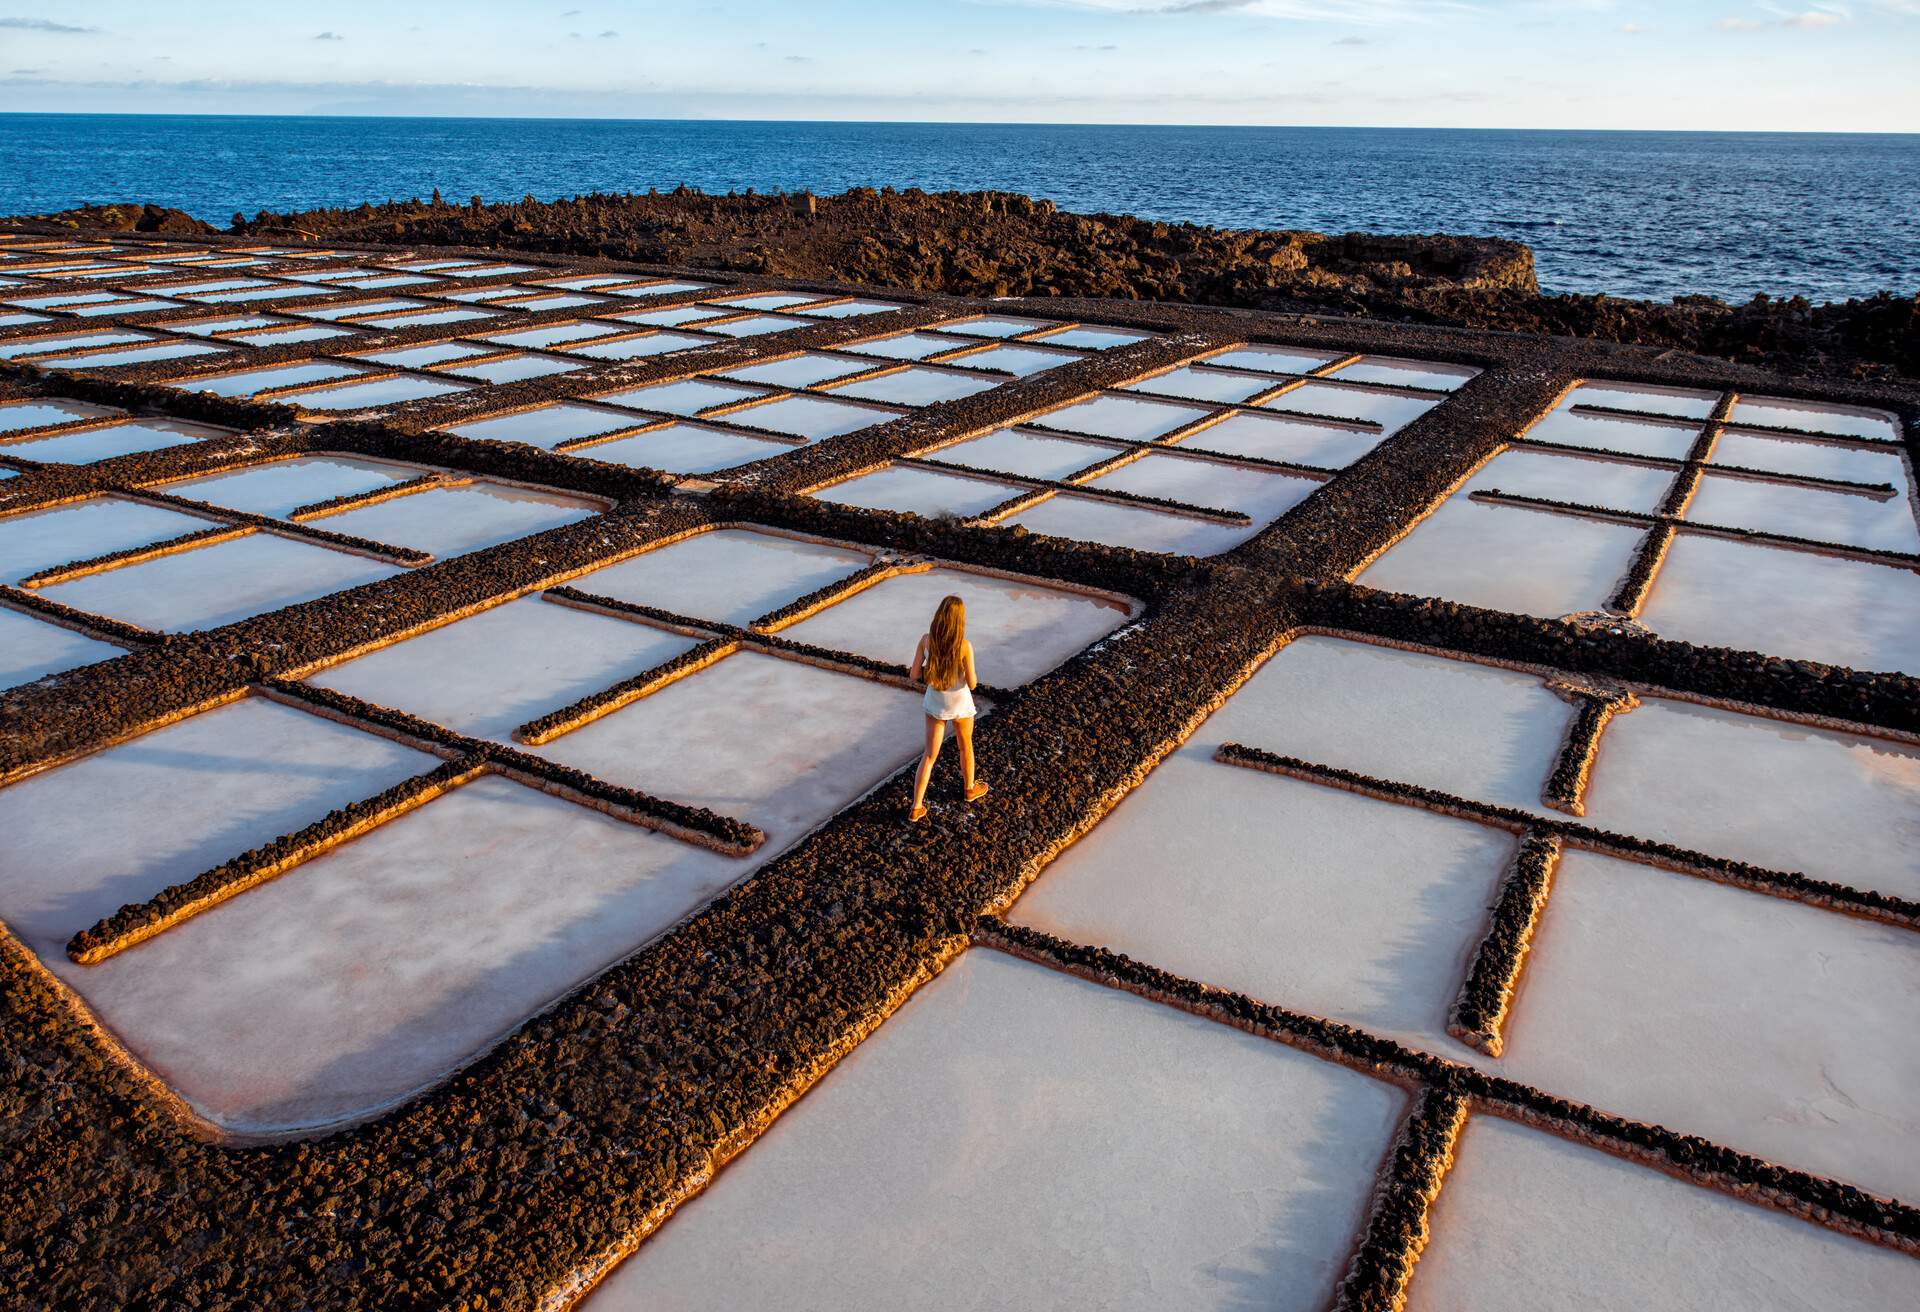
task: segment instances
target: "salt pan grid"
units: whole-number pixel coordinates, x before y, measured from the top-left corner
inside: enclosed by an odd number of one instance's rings
[[[1888,413],[1679,389],[1587,382],[1569,391],[1558,407],[1483,466],[1364,573],[1366,584],[1543,617],[1592,612],[1642,622],[1659,634],[1699,643],[1810,657],[1868,669],[1916,670],[1916,603],[1920,603],[1920,510],[1912,470]]]
[[[1002,1253],[1010,1196],[1043,1255],[949,1282],[985,1306],[1101,1287],[1116,1307],[1165,1302],[1361,1307],[1590,1299],[1855,1307],[1911,1301],[1910,1208],[1846,1190],[1911,1199],[1915,1135],[1890,1091],[1911,1087],[1914,893],[1915,746],[1868,696],[1788,693],[1771,710],[1651,682],[1466,661],[1355,640],[1431,621],[1454,646],[1475,632],[1334,590],[1315,603],[1346,636],[1296,636],[1144,779],[1114,776],[1078,745],[1020,789],[1010,745],[1040,715],[1069,743],[1081,713],[1114,716],[1113,752],[1152,765],[1128,699],[1133,683],[1189,708],[1222,630],[1154,665],[1182,581],[1224,598],[1230,578],[1354,572],[1313,543],[1347,488],[1380,488],[1383,462],[1442,464],[1451,392],[1515,386],[1502,369],[1425,359],[1384,333],[1282,345],[1017,312],[868,308],[815,291],[783,304],[721,302],[785,293],[468,262],[486,319],[437,323],[445,285],[425,266],[403,302],[335,315],[366,269],[445,262],[364,251],[323,257],[271,316],[342,323],[354,336],[274,346],[239,312],[218,330],[163,273],[128,284],[171,302],[136,331],[216,339],[229,349],[172,381],[319,363],[366,371],[348,386],[433,378],[473,387],[389,404],[336,451],[244,399],[48,416],[0,434],[0,530],[52,512],[115,508],[84,535],[22,533],[0,627],[84,646],[74,666],[133,650],[132,688],[160,655],[137,625],[57,602],[59,589],[267,539],[384,570],[337,639],[314,640],[346,615],[328,597],[233,629],[247,696],[11,781],[0,802],[201,725],[212,778],[276,775],[221,756],[222,716],[274,714],[330,734],[299,794],[256,819],[109,889],[86,884],[116,865],[49,839],[43,877],[76,890],[57,924],[25,908],[35,884],[0,877],[0,917],[149,1070],[229,1138],[297,1133],[400,1108],[313,1151],[405,1133],[474,1052],[543,1041],[528,1012],[602,1014],[603,983],[708,931],[683,917],[729,887],[742,908],[812,845],[897,832],[893,803],[918,730],[893,632],[915,629],[955,563],[968,563],[990,713],[980,727],[985,768],[1045,834],[1048,792],[1112,787],[1133,794],[972,934],[977,944],[589,1299],[616,1311],[788,1272],[781,1298],[845,1303],[851,1267],[877,1292],[924,1273],[913,1234],[978,1234],[940,1252]],[[1895,580],[1912,484],[1896,425],[1873,407],[1671,383],[1585,386],[1491,461],[1455,471],[1453,506],[1627,530],[1626,573],[1667,528],[1636,616],[1666,637],[1758,627],[1765,652],[1908,670],[1917,646]],[[429,569],[404,509],[487,478],[580,515]],[[970,397],[839,411],[842,379],[728,384],[720,374],[809,352],[871,358],[876,382],[902,361],[989,381]],[[1054,505],[1215,533],[1220,575],[1106,549],[1092,520],[1033,544],[1008,529]],[[1155,598],[1142,616],[1089,599],[1086,623],[995,624],[986,599],[1025,564]],[[785,791],[770,769],[662,769],[653,747],[696,724],[705,760],[767,744],[767,717],[730,716],[757,695],[794,708],[803,750],[774,757],[833,786]],[[909,490],[963,478],[997,494],[977,512],[908,520],[831,499],[877,465]],[[572,1297],[658,1221],[658,1213],[545,1270],[537,1297]],[[290,462],[396,471],[291,503]],[[1676,1231],[1733,1256],[1680,1269],[1621,1256]],[[112,426],[209,421],[206,438],[121,451]],[[539,359],[580,365],[522,381],[459,378],[464,365]],[[1034,1139],[968,1136],[994,1105],[1035,1109]],[[996,802],[965,812],[936,789],[936,822],[995,842]],[[660,325],[611,317],[649,295],[714,313]],[[936,828],[845,864],[865,876],[919,855]],[[47,582],[88,553],[124,560],[193,533],[200,544]],[[1028,688],[1014,651],[1048,664],[1093,641],[1089,658]],[[1217,1182],[1239,1171],[1265,1211],[1220,1213]],[[1048,1130],[1047,1105],[1099,1110],[1097,1134]],[[74,333],[93,301],[0,334]],[[1510,613],[1606,609],[1607,597],[1502,605]],[[164,362],[98,366],[88,375],[162,380]],[[367,988],[365,962],[408,973],[408,990]],[[1243,1262],[1211,1242],[1228,1223],[1248,1225]],[[1512,559],[1546,560],[1543,534],[1513,532]],[[786,532],[725,527],[730,501]],[[1139,1262],[1059,1262],[1112,1242]],[[1284,628],[1298,598],[1278,591],[1260,608]],[[259,397],[276,404],[328,380],[301,377]],[[1725,546],[1743,553],[1711,572],[1688,555]],[[88,698],[108,674],[54,672]],[[411,931],[418,906],[441,908],[429,941]],[[448,861],[497,876],[481,897]],[[517,1059],[455,1082],[489,1089]],[[245,276],[299,282],[269,257]],[[502,924],[543,946],[502,952]],[[689,982],[728,969],[711,946]],[[598,299],[528,309],[557,289]],[[109,398],[75,376],[72,401]]]
[[[276,812],[299,866],[217,877],[215,895],[179,893],[207,876],[178,862],[114,895],[144,907],[131,932],[105,931],[72,980],[131,1050],[206,1120],[230,1135],[279,1135],[365,1117],[435,1081],[557,995],[641,945],[753,870],[913,755],[920,738],[918,698],[902,686],[906,652],[874,652],[873,633],[924,622],[937,592],[959,589],[977,603],[985,635],[1038,637],[1003,681],[1027,681],[1133,617],[1127,601],[750,530],[726,529],[674,542],[574,579],[569,591],[524,596],[316,670],[305,683],[324,697],[312,706],[286,691],[216,709],[28,780],[5,797],[27,814],[92,788],[95,776],[134,776],[140,791],[236,732],[267,756],[219,769],[273,772],[275,735],[324,739],[328,750],[404,764],[363,780],[368,800],[333,794]],[[190,481],[198,497],[282,517],[311,493],[358,499],[392,491],[392,467],[319,456]],[[446,898],[481,860],[495,867],[495,897],[463,900],[464,940],[422,960],[406,911]],[[748,837],[731,849],[643,812],[651,795],[737,817]],[[403,751],[341,706],[403,712],[435,727]],[[487,778],[467,742],[533,745],[542,760]],[[297,831],[356,805],[371,815],[346,844],[300,841]],[[192,859],[213,873],[242,849],[209,859],[222,831],[189,817]],[[249,587],[272,569],[253,566],[200,591],[253,605]],[[160,560],[197,562],[247,543],[328,552],[252,536]],[[184,604],[178,589],[147,579],[107,613],[151,592],[168,608]],[[796,600],[810,628],[796,643],[773,637]],[[639,802],[620,807],[583,794],[569,767],[611,782],[586,788]],[[459,487],[373,500],[365,509],[380,512]],[[315,922],[329,926],[322,946],[296,947]],[[382,875],[398,862],[416,873],[400,884]],[[103,922],[114,908],[103,898],[84,904]],[[66,874],[42,872],[53,898]],[[540,790],[568,778],[559,800]],[[835,604],[856,606],[841,624]]]

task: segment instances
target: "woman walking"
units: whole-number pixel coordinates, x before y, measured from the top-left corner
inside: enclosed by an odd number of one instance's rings
[[[959,744],[965,797],[971,803],[989,792],[987,783],[976,780],[972,736],[975,707],[970,690],[977,684],[973,648],[965,637],[965,606],[960,596],[949,595],[940,602],[928,631],[919,639],[909,676],[925,685],[926,742],[916,776],[910,821],[917,822],[926,817],[925,795],[933,768],[943,743],[947,721],[953,722]]]

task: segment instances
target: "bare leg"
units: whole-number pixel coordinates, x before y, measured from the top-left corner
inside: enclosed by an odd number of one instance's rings
[[[976,782],[973,742],[973,717],[965,717],[955,720],[956,732],[962,763],[964,795],[968,801],[972,801],[988,792],[986,784]]]
[[[964,717],[954,720],[963,776],[963,788],[970,793],[975,781],[975,762],[972,737],[973,717]]]
[[[930,716],[925,717],[926,739],[916,776],[912,807],[910,817],[916,817],[923,811],[925,795],[933,768],[941,749],[944,739],[944,722]]]

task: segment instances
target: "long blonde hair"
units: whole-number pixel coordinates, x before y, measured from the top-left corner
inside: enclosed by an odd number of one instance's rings
[[[923,672],[926,686],[943,691],[954,685],[961,670],[965,628],[965,607],[962,598],[956,595],[949,595],[940,602],[929,629],[929,639]]]

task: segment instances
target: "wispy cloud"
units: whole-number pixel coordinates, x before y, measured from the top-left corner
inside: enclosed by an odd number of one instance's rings
[[[36,17],[0,17],[0,28],[18,30],[70,35],[99,33],[100,29],[95,27],[74,25]]]
[[[1303,21],[1382,26],[1438,20],[1476,12],[1482,7],[1467,0],[1000,0],[1024,7],[1079,9],[1112,13],[1154,16],[1225,14]]]
[[[1721,19],[1713,25],[1719,30],[1733,32],[1751,32],[1780,29],[1817,30],[1841,26],[1851,21],[1851,11],[1842,5],[1824,4],[1804,10],[1787,10],[1771,5],[1761,6],[1766,17],[1729,16]]]
[[[343,41],[344,37],[337,33],[332,31],[322,31],[312,38],[317,41],[336,42]]]

